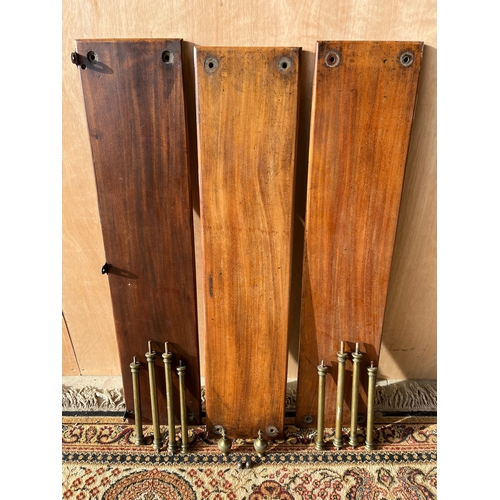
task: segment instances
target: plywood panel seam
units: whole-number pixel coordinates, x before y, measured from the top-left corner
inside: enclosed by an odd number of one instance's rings
[[[67,321],[63,309],[62,314],[62,316],[68,337],[74,357],[76,365],[77,365],[79,375],[81,375],[81,370],[78,359],[77,355],[72,338],[70,329],[69,329]]]

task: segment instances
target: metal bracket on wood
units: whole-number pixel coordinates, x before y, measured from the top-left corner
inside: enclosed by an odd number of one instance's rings
[[[92,65],[97,63],[99,59],[97,53],[93,51],[89,51],[86,56],[78,54],[76,51],[71,53],[71,62],[77,66],[81,66],[81,69],[85,70],[87,67],[87,63]]]

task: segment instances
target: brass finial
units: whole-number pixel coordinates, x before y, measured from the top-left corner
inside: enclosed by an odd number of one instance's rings
[[[225,455],[227,455],[232,445],[232,440],[228,438],[227,438],[225,429],[223,429],[222,432],[222,436],[218,441],[218,447],[221,452]]]
[[[259,457],[263,457],[268,445],[267,441],[263,438],[262,430],[259,429],[258,433],[258,437],[254,442],[254,447]]]

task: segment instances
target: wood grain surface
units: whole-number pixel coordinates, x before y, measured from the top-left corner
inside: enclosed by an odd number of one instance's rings
[[[188,152],[187,145],[181,40],[155,39],[154,40],[77,40],[77,51],[98,195],[100,216],[106,259],[110,266],[108,277],[127,409],[133,410],[133,397],[130,365],[135,355],[143,368],[140,375],[142,411],[145,424],[151,420],[151,412],[146,357],[149,340],[158,355],[156,361],[156,376],[161,423],[166,424],[165,378],[162,354],[167,340],[176,364],[180,358],[187,364],[187,406],[193,423],[201,423],[201,409],[192,210]],[[177,418],[179,414],[177,376],[174,372]],[[96,62],[92,63],[90,52],[95,53]]]
[[[244,0],[209,2],[205,0],[160,1],[112,0],[97,2],[86,0],[66,0],[62,5],[62,47],[60,63],[62,72],[62,190],[63,308],[70,336],[82,375],[120,375],[120,368],[108,281],[97,272],[105,258],[98,209],[93,167],[78,71],[70,60],[75,38],[183,38],[186,50],[186,83],[194,88],[193,46],[302,46],[299,134],[295,208],[294,268],[298,271],[292,275],[294,313],[289,348],[289,377],[297,378],[298,341],[300,302],[303,222],[305,214],[305,193],[310,114],[316,42],[320,40],[421,40],[425,42],[417,103],[403,190],[387,303],[378,376],[390,379],[432,379],[436,377],[436,181],[436,89],[437,57],[436,0],[395,0],[339,0],[333,4],[326,0],[303,2],[256,0],[249,6]],[[197,259],[200,348],[204,340],[201,259]],[[199,212],[194,203],[195,249],[200,254]],[[195,202],[198,188],[197,174],[192,186]],[[194,102],[194,90],[190,91],[188,102]],[[189,135],[197,135],[194,126]]]
[[[326,378],[325,425],[335,425],[337,355],[341,341],[346,341],[346,352],[352,352],[357,341],[362,355],[359,414],[365,411],[367,384],[366,366],[372,361],[378,365],[385,308],[402,187],[417,89],[423,46],[421,42],[318,42],[313,93],[302,292],[302,304],[296,422],[304,426],[304,417],[317,416],[317,366],[323,361],[330,368]],[[346,367],[344,421],[349,423],[350,417],[352,363],[349,355]]]
[[[198,113],[198,146],[200,181],[200,214],[203,256],[202,279],[205,304],[205,371],[207,424],[209,429],[216,425],[223,425],[229,437],[256,437],[259,429],[265,434],[270,426],[276,428],[278,436],[283,430],[286,392],[291,260],[293,221],[293,206],[298,104],[300,48],[197,47],[195,55],[196,67],[196,101]]]

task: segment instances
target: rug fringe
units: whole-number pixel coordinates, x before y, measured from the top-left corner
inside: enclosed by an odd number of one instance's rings
[[[381,381],[377,384],[375,399],[375,410],[381,412],[437,412],[437,385],[436,381],[399,380],[401,381]],[[105,383],[98,385],[85,385],[84,377],[80,377],[78,383],[73,382],[73,377],[63,378],[62,393],[62,412],[69,412],[110,411],[117,412],[126,410],[122,388],[118,377],[110,377]],[[290,380],[287,385],[286,412],[295,412],[297,380]],[[202,399],[202,410],[205,411],[205,389],[202,385],[201,395]]]

